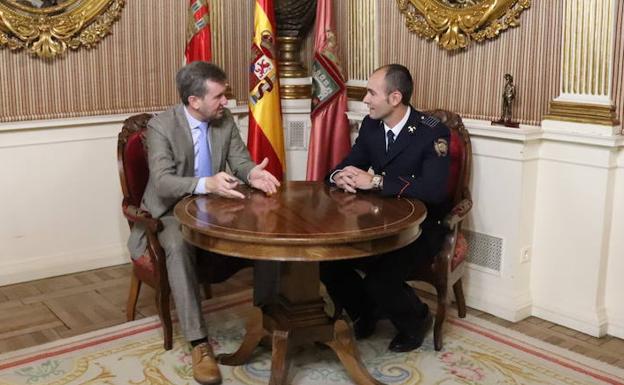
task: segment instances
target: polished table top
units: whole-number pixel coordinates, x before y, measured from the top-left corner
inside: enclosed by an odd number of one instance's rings
[[[182,200],[175,208],[175,215],[180,222],[185,239],[199,247],[227,255],[255,259],[319,261],[352,258],[376,254],[398,248],[415,240],[420,232],[419,226],[426,216],[426,209],[420,201],[403,198],[385,198],[373,193],[350,194],[328,186],[321,182],[292,182],[284,182],[277,193],[271,196],[245,186],[240,187],[247,199],[231,199],[210,195],[193,195]]]

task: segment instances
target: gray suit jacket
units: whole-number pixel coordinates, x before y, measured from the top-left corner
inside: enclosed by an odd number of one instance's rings
[[[141,206],[155,218],[171,215],[175,204],[185,196],[193,193],[200,178],[194,176],[194,151],[191,133],[184,111],[183,105],[179,104],[156,116],[149,121],[145,139],[150,173]],[[251,159],[230,112],[226,109],[223,117],[217,121],[210,122],[210,137],[212,168],[213,174],[226,170],[227,165],[236,177],[248,184],[247,176],[255,164]],[[146,249],[146,239],[143,228],[137,224],[132,230],[128,243],[128,247],[133,258],[138,258]]]

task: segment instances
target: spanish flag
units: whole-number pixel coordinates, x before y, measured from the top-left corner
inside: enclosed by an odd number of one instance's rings
[[[190,0],[187,18],[186,35],[185,64],[195,61],[206,61],[210,62],[212,60],[211,53],[211,33],[209,19],[209,12],[207,0]]]
[[[279,83],[277,57],[276,33],[273,0],[256,0],[255,4],[254,27],[254,35],[252,45],[252,60],[250,65],[249,126],[247,146],[254,161],[259,164],[266,156],[269,160],[267,168],[277,179],[282,180],[285,173],[285,160],[283,131],[279,90]]]

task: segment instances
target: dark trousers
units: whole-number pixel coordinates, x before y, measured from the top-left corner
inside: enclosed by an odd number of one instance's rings
[[[406,284],[412,270],[419,263],[430,263],[433,257],[440,249],[445,232],[440,228],[434,228],[424,229],[418,240],[401,249],[381,255],[357,259],[320,263],[321,279],[333,301],[344,308],[352,320],[356,320],[361,317],[377,318],[381,315],[387,316],[399,332],[408,333],[426,316],[427,308],[418,297],[412,288]]]
[[[254,283],[253,298],[254,305],[260,307],[277,303],[279,291],[279,282],[281,266],[281,263],[277,261],[270,261],[256,260],[254,264]]]
[[[279,287],[280,262],[274,261],[254,261],[246,259],[227,256],[202,250],[200,250],[200,255],[204,260],[201,266],[206,266],[198,271],[199,278],[211,283],[219,283],[226,280],[243,268],[253,266],[254,271],[253,276],[254,281],[253,300],[255,306],[262,306],[276,303]]]

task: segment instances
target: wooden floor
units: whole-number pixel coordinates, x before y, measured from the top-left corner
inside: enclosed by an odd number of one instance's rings
[[[130,264],[7,286],[0,287],[0,353],[36,345],[62,338],[118,324],[125,321],[125,307],[129,286],[131,269]],[[610,336],[595,338],[535,317],[530,317],[520,322],[512,323],[473,309],[468,309],[470,314],[572,351],[624,368],[624,340]],[[213,285],[213,296],[219,296],[247,289],[251,286],[252,276],[250,268],[240,272],[224,283]],[[154,294],[151,288],[144,286],[137,306],[139,318],[156,314],[154,302]]]

